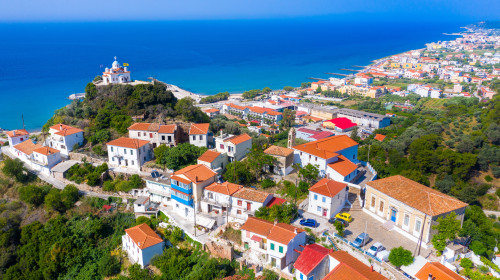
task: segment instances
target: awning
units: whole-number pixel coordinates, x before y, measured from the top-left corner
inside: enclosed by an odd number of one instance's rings
[[[262,238],[256,235],[253,235],[251,238],[251,240],[253,240],[257,242],[259,242],[263,239]]]
[[[215,222],[216,221],[202,216],[196,216],[196,224],[206,228],[209,229],[210,229],[214,226]]]

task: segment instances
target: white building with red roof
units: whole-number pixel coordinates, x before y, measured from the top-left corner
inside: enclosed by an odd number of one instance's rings
[[[213,170],[219,174],[220,175],[222,175],[222,173],[225,169],[228,163],[228,158],[226,154],[212,150],[208,150],[200,156],[197,160],[197,164],[202,164]]]
[[[249,153],[252,146],[252,137],[245,133],[240,135],[233,135],[223,134],[215,138],[215,147],[218,153],[219,152],[227,155],[229,163],[235,160],[238,161],[242,159]]]
[[[58,164],[61,160],[61,154],[59,150],[38,144],[34,142],[30,139],[26,140],[12,147],[12,153],[18,158],[24,162],[33,169],[43,173],[43,174],[50,175],[51,168]]]
[[[114,61],[111,68],[106,67],[105,70],[102,75],[102,80],[104,85],[113,84],[123,83],[127,83],[132,81],[131,79],[130,72],[127,67],[121,66],[119,62],[118,63],[117,58],[115,55],[114,60]]]
[[[338,213],[344,208],[346,203],[348,200],[348,185],[345,183],[338,182],[327,178],[324,178],[309,188],[308,202],[309,200],[307,211],[312,214],[328,218],[334,217]]]
[[[270,222],[265,220],[253,217],[248,217],[248,219],[241,228],[242,243],[244,244],[244,248],[252,251],[253,255],[260,256],[259,260],[264,260],[264,265],[268,263],[272,267],[281,270],[285,268],[296,260],[299,255],[299,250],[306,242],[306,234],[304,230],[288,224],[274,222]]]
[[[151,259],[156,255],[162,255],[164,247],[164,242],[162,238],[157,234],[146,224],[141,224],[125,230],[125,235],[122,236],[122,250],[126,252],[131,263],[135,264],[139,264],[142,268],[150,264]]]
[[[201,147],[210,147],[213,143],[213,134],[209,129],[209,123],[202,123],[196,124],[192,123],[189,132],[189,143],[196,146]]]
[[[119,167],[131,169],[138,171],[140,171],[142,165],[153,158],[150,142],[146,140],[142,140],[129,138],[125,137],[122,137],[106,143],[108,152],[108,165],[115,167]]]
[[[84,137],[83,130],[78,128],[63,124],[57,124],[50,127],[49,131],[50,135],[47,141],[48,146],[55,149],[60,150],[62,155],[69,156],[69,152],[71,152],[75,146],[75,145],[79,146],[83,145]]]
[[[176,124],[170,124],[168,125],[156,123],[134,123],[128,128],[129,134],[129,138],[144,140],[146,140],[150,142],[154,148],[163,144],[169,147],[177,146],[178,142],[178,128]]]
[[[309,244],[301,251],[299,256],[294,264],[295,272],[295,279],[307,280],[312,279],[323,279],[329,271],[329,254],[330,250],[317,244]]]
[[[23,129],[18,129],[20,130],[16,130],[8,131],[6,132],[8,139],[9,145],[12,151],[13,146],[14,146],[29,139],[30,134],[29,133],[27,130]]]
[[[294,155],[294,162],[299,164],[303,167],[310,164],[318,168],[322,177],[328,176],[328,177],[337,181],[341,181],[350,182],[357,176],[358,172],[357,164],[360,161],[357,159],[358,149],[358,143],[346,135],[339,135],[295,146],[292,148],[295,150]]]

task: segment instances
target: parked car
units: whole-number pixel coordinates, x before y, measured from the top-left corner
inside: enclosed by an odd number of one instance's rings
[[[344,227],[347,227],[348,226],[348,222],[342,219],[336,218],[330,218],[328,221],[329,223],[334,224],[338,221],[339,222],[342,224],[343,224]]]
[[[391,253],[387,250],[382,250],[384,251],[381,251],[377,254],[377,258],[386,262],[388,262],[388,258],[390,254]]]
[[[373,256],[377,256],[378,253],[385,250],[386,248],[380,242],[376,242],[366,251]]]
[[[318,225],[315,219],[301,219],[299,223],[301,224],[299,225],[310,227],[314,227],[314,229]]]
[[[346,213],[339,213],[334,217],[336,218],[344,220],[350,223],[353,219],[350,214]]]
[[[370,238],[368,234],[364,233],[361,233],[361,234],[357,236],[355,240],[352,242],[355,246],[360,247],[361,247],[368,243]]]

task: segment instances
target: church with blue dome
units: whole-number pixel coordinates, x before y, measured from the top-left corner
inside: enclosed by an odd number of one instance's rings
[[[115,59],[110,70],[110,68],[105,68],[105,72],[104,70],[102,77],[104,85],[111,84],[128,83],[132,81],[130,75],[130,71],[126,68],[128,67],[124,67],[117,61],[117,57],[115,55],[114,59]]]

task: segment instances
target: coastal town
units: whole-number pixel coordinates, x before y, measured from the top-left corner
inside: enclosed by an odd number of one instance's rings
[[[209,253],[210,258],[225,259],[237,264],[233,275],[223,275],[222,279],[410,279],[500,279],[500,250],[497,246],[500,190],[499,149],[500,31],[476,26],[467,28],[452,40],[429,43],[423,48],[378,59],[368,66],[352,66],[352,74],[332,73],[332,77],[303,82],[300,87],[252,90],[239,94],[198,95],[158,80],[135,81],[130,67],[119,62],[117,58],[86,87],[85,94],[76,96],[69,106],[56,112],[40,132],[32,133],[22,127],[0,132],[0,138],[4,140],[0,155],[4,166],[21,162],[25,173],[35,174],[39,183],[47,183],[63,192],[71,185],[79,190],[80,200],[66,207],[79,208],[85,196],[103,200],[98,215],[131,214],[138,223],[121,231],[116,255],[127,259],[127,267],[136,264],[149,275],[166,273],[158,266],[167,259],[167,248],[183,248],[167,232],[180,232],[181,240]]]

